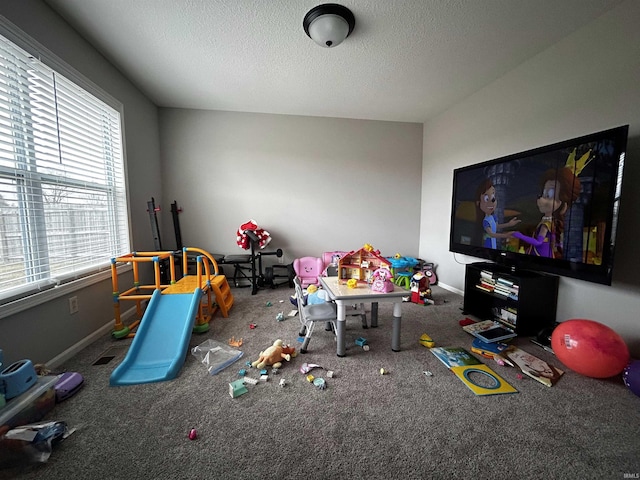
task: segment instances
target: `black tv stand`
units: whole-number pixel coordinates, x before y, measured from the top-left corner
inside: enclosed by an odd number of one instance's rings
[[[480,320],[496,320],[515,330],[519,336],[534,336],[544,328],[555,324],[559,280],[557,276],[526,270],[514,269],[509,266],[492,263],[479,262],[466,265],[463,313],[475,316]]]

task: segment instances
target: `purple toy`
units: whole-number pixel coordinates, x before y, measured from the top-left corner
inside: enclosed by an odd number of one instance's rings
[[[624,369],[623,374],[623,380],[625,384],[635,395],[640,396],[640,360],[634,360]]]

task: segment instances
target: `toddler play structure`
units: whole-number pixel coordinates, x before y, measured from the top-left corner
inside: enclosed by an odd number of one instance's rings
[[[220,310],[223,317],[227,317],[234,301],[230,288],[225,276],[218,273],[218,266],[212,255],[200,248],[184,247],[182,251],[182,278],[176,281],[175,252],[135,252],[111,260],[115,323],[113,334],[115,338],[134,337],[125,359],[111,374],[110,385],[127,385],[168,380],[175,377],[183,364],[192,332],[201,333],[209,330],[209,323],[216,311]],[[118,291],[117,263],[132,263],[134,285],[123,293]],[[119,303],[124,300],[136,302],[137,319],[128,325],[123,325]],[[141,286],[139,278],[139,265],[153,263],[155,284]],[[168,262],[170,273],[170,284],[161,284],[160,262]],[[189,258],[196,255],[196,274],[189,275]],[[143,302],[149,302],[143,314]]]

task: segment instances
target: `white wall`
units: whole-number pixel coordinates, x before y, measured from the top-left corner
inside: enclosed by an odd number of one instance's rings
[[[448,250],[453,169],[624,124],[630,125],[620,217],[612,286],[608,287],[561,277],[557,321],[573,318],[590,318],[608,325],[624,337],[634,356],[640,356],[640,277],[637,272],[640,257],[634,236],[640,229],[640,190],[636,186],[640,184],[640,64],[640,2],[629,0],[584,28],[528,61],[427,124],[424,129],[423,174],[420,257],[435,259],[439,281],[455,289],[463,290],[464,264],[478,259],[452,254]]]
[[[161,190],[157,108],[145,96],[46,5],[40,0],[3,0],[0,4],[0,14],[17,27],[123,104],[124,112],[127,170],[131,211],[132,241],[138,250],[151,250],[154,245],[146,209],[146,202],[152,195],[162,201]],[[4,350],[5,363],[27,358],[35,362],[47,362],[78,343],[113,320],[113,309],[111,280],[107,279],[89,286],[83,284],[79,290],[68,293],[78,297],[79,312],[70,316],[67,294],[46,303],[0,320],[0,348]],[[62,288],[76,288],[72,285]]]
[[[175,199],[184,210],[180,217],[183,242],[215,253],[230,254],[248,253],[236,245],[236,229],[251,218],[272,235],[272,242],[264,251],[283,248],[286,264],[301,256],[320,256],[325,251],[358,249],[368,242],[389,257],[397,252],[417,257],[419,235],[422,152],[422,124],[179,109],[160,109],[160,130],[164,195],[169,203]],[[173,248],[174,238],[170,216],[163,216],[163,241]]]

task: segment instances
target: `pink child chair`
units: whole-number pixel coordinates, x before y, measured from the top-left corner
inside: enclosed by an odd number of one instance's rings
[[[294,270],[297,276],[301,279],[302,287],[305,288],[310,285],[318,285],[319,283],[318,277],[322,275],[324,268],[322,259],[317,257],[302,257],[294,260],[293,265]]]
[[[342,251],[333,251],[331,252],[324,252],[322,256],[323,262],[323,276],[337,276],[337,270],[338,260],[348,252]],[[336,274],[334,275],[327,271],[330,266],[334,266],[336,269]]]

